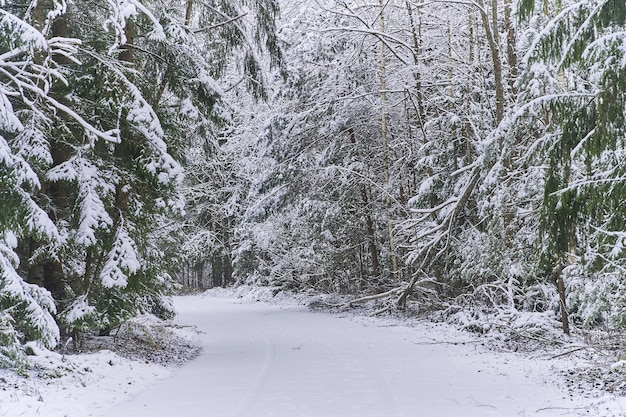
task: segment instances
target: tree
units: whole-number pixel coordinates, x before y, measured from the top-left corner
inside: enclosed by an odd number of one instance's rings
[[[617,207],[623,199],[621,155],[623,151],[624,123],[624,99],[622,91],[624,84],[623,52],[620,48],[624,41],[625,8],[621,2],[601,1],[558,2],[554,5],[524,1],[519,4],[522,15],[534,22],[546,22],[537,31],[530,31],[531,43],[523,62],[524,70],[520,76],[518,104],[502,127],[502,136],[519,137],[521,131],[531,135],[522,153],[518,151],[517,156],[530,169],[541,169],[544,174],[538,183],[542,192],[539,209],[539,270],[546,280],[554,282],[559,291],[563,330],[568,333],[569,313],[576,313],[588,324],[603,319],[619,324],[623,319],[623,313],[613,297],[622,294],[621,238],[623,219]],[[569,312],[566,301],[569,297]]]
[[[49,347],[54,346],[59,339],[59,330],[52,315],[57,311],[50,292],[35,284],[30,284],[21,272],[20,258],[16,252],[19,240],[38,239],[55,246],[60,244],[61,238],[58,230],[34,196],[43,185],[34,167],[50,162],[46,138],[36,129],[30,129],[34,124],[45,121],[45,116],[51,109],[75,116],[68,108],[48,96],[52,83],[65,81],[52,57],[60,55],[70,59],[75,54],[77,41],[73,39],[46,39],[42,31],[17,14],[15,6],[11,2],[0,13],[0,104],[0,192],[4,201],[0,210],[0,326],[2,330],[0,340],[0,365],[23,364],[23,352],[21,345],[24,341],[35,340]],[[59,7],[51,12],[43,25],[44,31],[63,6],[60,2]],[[81,123],[82,119],[76,115],[76,122]]]
[[[2,329],[2,362],[20,360],[21,343],[36,339],[51,348],[63,335],[94,329],[106,332],[136,314],[149,311],[164,316],[173,314],[167,297],[175,286],[171,274],[180,263],[173,248],[180,245],[183,205],[183,165],[192,160],[191,146],[210,142],[215,128],[232,117],[216,79],[233,65],[221,47],[234,48],[240,54],[244,78],[258,97],[266,95],[260,51],[271,51],[270,63],[279,67],[281,62],[274,22],[278,9],[274,0],[236,3],[219,1],[195,2],[96,0],[80,2],[50,1],[17,2],[6,0],[0,14],[0,189],[5,200],[0,212],[0,325]]]
[[[178,189],[182,180],[182,167],[177,160],[176,143],[170,143],[155,108],[145,96],[136,65],[142,61],[130,50],[140,45],[135,39],[135,20],[145,19],[146,33],[139,33],[148,45],[167,41],[164,28],[153,14],[141,4],[133,2],[126,5],[111,1],[97,8],[90,2],[69,5],[68,14],[55,18],[51,36],[73,36],[83,40],[75,61],[56,58],[59,69],[67,81],[66,85],[56,85],[47,94],[73,111],[83,123],[53,114],[46,132],[51,160],[40,172],[47,183],[40,196],[63,237],[63,244],[56,248],[33,245],[38,254],[30,268],[43,271],[43,284],[53,292],[60,309],[59,319],[65,330],[74,332],[90,329],[109,329],[139,312],[159,311],[167,315],[163,298],[171,285],[163,252],[150,240],[159,220],[177,215],[183,209]],[[113,30],[105,32],[105,27],[83,25],[91,21],[104,21]],[[24,256],[33,258],[27,249]]]
[[[186,246],[188,255],[186,270],[195,269],[199,280],[209,285],[225,285],[233,281],[234,240],[248,180],[239,167],[250,144],[239,141],[245,131],[250,130],[246,123],[253,123],[254,113],[246,114],[251,104],[265,101],[269,95],[268,74],[270,70],[282,71],[283,62],[276,31],[275,20],[278,15],[277,2],[260,0],[253,2],[240,2],[218,1],[198,3],[187,8],[191,30],[198,42],[200,57],[208,56],[211,63],[210,73],[216,84],[225,85],[223,104],[199,129],[194,131],[190,139],[193,149],[189,154],[189,173],[185,188],[189,206],[184,232],[187,239]]]

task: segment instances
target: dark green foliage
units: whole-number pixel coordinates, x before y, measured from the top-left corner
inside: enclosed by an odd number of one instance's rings
[[[567,93],[548,91],[543,110],[548,129],[553,135],[543,145],[542,149],[547,165],[542,206],[540,212],[540,269],[546,277],[551,277],[563,266],[579,275],[572,277],[572,310],[584,311],[585,320],[593,321],[603,318],[618,322],[624,319],[612,308],[602,307],[598,300],[602,291],[620,291],[617,286],[607,284],[622,275],[621,258],[623,254],[621,238],[626,220],[621,207],[626,199],[626,187],[623,179],[626,172],[625,147],[626,70],[623,50],[626,40],[622,34],[626,21],[626,5],[623,1],[601,0],[575,3],[557,16],[535,41],[534,48],[527,56],[529,68],[540,62]],[[526,17],[530,16],[535,2],[522,0],[519,12]],[[588,287],[579,283],[585,279],[597,280],[598,293],[589,293]],[[523,86],[532,85],[533,77],[524,79]]]
[[[536,0],[520,0],[518,4],[518,15],[520,20],[522,21],[527,19],[532,15],[535,10]]]

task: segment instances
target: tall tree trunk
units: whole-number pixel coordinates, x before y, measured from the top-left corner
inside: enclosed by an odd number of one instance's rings
[[[563,265],[558,265],[556,272],[556,281],[560,302],[560,308],[562,323],[562,328],[564,333],[568,335],[570,334],[569,319],[566,302],[566,298],[564,281],[563,276]]]
[[[212,257],[212,287],[221,287],[223,282],[223,257],[215,253]]]
[[[500,0],[490,0],[491,4],[492,32],[495,44],[499,46],[500,44],[500,39],[498,25],[499,27],[498,14],[498,4]]]
[[[377,278],[380,274],[380,266],[375,234],[374,223],[369,204],[368,192],[365,186],[361,186],[361,199],[362,197],[364,215],[366,222],[366,227],[367,245],[370,256],[372,267],[372,276]],[[353,128],[349,128],[350,142],[354,145],[356,144],[356,136]]]
[[[67,301],[65,287],[67,282],[64,272],[63,257],[61,253],[56,259],[46,261],[42,264],[32,266],[32,273],[36,275],[43,273],[43,284],[52,294],[55,300],[61,303],[60,307],[63,308],[63,303]],[[42,193],[46,194],[52,204],[51,216],[56,224],[70,218],[70,194],[69,185],[64,181],[43,184]],[[57,166],[69,160],[72,150],[65,142],[52,139],[50,143],[50,150],[53,162],[53,166]],[[65,15],[57,17],[51,27],[51,37],[69,37],[69,31]],[[44,1],[39,1],[33,15],[37,19],[45,19]],[[64,55],[54,55],[53,58],[56,63],[62,65],[66,64],[70,61]],[[44,26],[44,20],[36,22],[36,26]],[[64,101],[63,97],[59,97],[59,101]]]
[[[132,20],[128,19],[126,22],[125,31],[126,43],[122,46],[123,48],[119,55],[119,60],[130,63],[134,63],[134,49],[133,49],[135,34],[135,26]]]
[[[475,79],[474,68],[475,53],[474,46],[474,13],[470,9],[468,16],[468,65],[469,69],[468,80],[468,90],[473,91]],[[468,116],[464,125],[464,131],[466,146],[466,156],[468,165],[473,163],[472,147],[471,140],[473,126]],[[466,94],[465,102],[466,104],[466,111],[468,115],[473,113],[471,107],[472,107],[473,99],[471,94]]]
[[[518,75],[516,48],[516,36],[514,23],[512,19],[512,0],[505,0],[504,14],[507,39],[507,56],[509,67],[509,85],[512,93],[516,94],[515,82],[517,81]]]
[[[361,190],[362,198],[365,210],[367,241],[368,249],[370,254],[372,266],[372,275],[377,278],[380,274],[380,266],[378,256],[378,250],[376,246],[375,232],[373,219],[370,212],[369,207],[369,201],[367,191],[364,186]]]
[[[393,229],[392,212],[392,201],[390,193],[390,169],[389,156],[388,133],[388,114],[387,81],[386,72],[387,68],[385,43],[381,41],[380,58],[380,73],[381,95],[381,135],[383,151],[383,166],[386,198],[386,213],[389,243],[391,262],[391,275],[394,280],[398,280],[398,263]],[[379,20],[381,33],[385,33],[385,5],[384,0],[379,0],[380,9]]]
[[[186,10],[185,15],[185,26],[189,26],[191,22],[191,19],[193,10],[194,0],[187,0]]]
[[[45,16],[46,14],[44,8],[46,3],[42,0],[38,0],[35,5],[31,12],[32,21],[33,26],[38,30],[41,31],[44,29],[45,21]]]
[[[230,235],[230,220],[227,216],[222,220],[224,249],[223,260],[223,285],[226,286],[231,282],[232,278],[233,269],[232,262],[231,250]]]
[[[483,0],[476,0],[482,20],[483,26],[490,50],[493,65],[496,100],[496,107],[495,120],[497,124],[503,119],[504,115],[505,99],[503,79],[503,67],[499,47],[495,33],[498,30],[497,27],[492,28],[487,11]],[[497,16],[493,19],[497,21]]]
[[[419,24],[416,24],[410,0],[406,0],[406,5],[412,37],[414,53],[413,54],[413,63],[416,69],[413,71],[413,75],[415,82],[415,88],[417,99],[416,113],[417,112],[419,126],[425,137],[424,127],[425,119],[421,78],[421,74],[417,69],[419,62],[419,55],[421,48],[421,16]]]
[[[446,28],[447,50],[447,65],[448,71],[447,90],[447,94],[450,100],[454,101],[455,94],[454,69],[456,63],[453,57],[452,34],[452,29],[450,5],[446,3]],[[452,140],[451,142],[454,150],[453,155],[454,172],[459,169],[459,158],[460,154],[457,140]],[[453,125],[451,135],[454,138],[458,138],[456,126]]]
[[[474,46],[474,28],[475,24],[474,19],[474,14],[471,10],[468,15],[468,58],[471,70],[473,71],[474,61],[475,57]]]

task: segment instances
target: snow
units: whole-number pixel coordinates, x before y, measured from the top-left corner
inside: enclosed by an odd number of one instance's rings
[[[69,323],[74,323],[79,321],[90,315],[95,313],[96,309],[94,306],[89,305],[86,295],[82,295],[77,298],[71,305],[67,311],[65,315],[65,320]]]
[[[23,381],[16,381],[8,376],[0,377],[4,392],[0,399],[0,415],[7,416],[84,417],[92,415],[93,410],[137,393],[149,386],[155,379],[167,377],[171,371],[161,366],[147,364],[122,358],[110,351],[102,352],[71,357],[49,352],[36,358],[48,368],[37,375],[37,384],[23,384]]]
[[[0,129],[7,131],[19,131],[23,130],[23,126],[19,119],[15,115],[10,100],[4,92],[0,90]]]
[[[117,234],[115,242],[101,273],[102,285],[107,288],[118,287],[125,287],[128,282],[128,277],[141,269],[141,263],[139,259],[135,242],[129,235],[123,226],[121,227]]]
[[[567,394],[555,375],[573,365],[568,357],[549,361],[512,353],[490,351],[475,336],[446,325],[401,320],[393,317],[377,318],[311,312],[290,302],[280,305],[204,296],[176,297],[175,303],[179,313],[178,322],[195,324],[201,332],[199,342],[203,348],[201,355],[176,370],[121,358],[110,351],[67,357],[43,351],[35,360],[64,364],[59,376],[38,379],[27,387],[13,388],[9,375],[0,373],[0,387],[9,394],[0,396],[0,416],[88,417],[167,417],[183,415],[295,417],[300,416],[324,417],[467,416],[617,416],[626,414],[626,399],[606,395],[593,399]]]
[[[550,381],[550,364],[544,361],[527,359],[513,354],[488,352],[468,336],[448,327],[422,324],[412,327],[401,325],[395,320],[348,316],[342,317],[304,311],[298,308],[236,303],[231,300],[194,298],[186,301],[182,314],[202,329],[204,352],[198,359],[184,367],[171,379],[163,381],[133,400],[109,411],[105,417],[195,415],[201,412],[222,416],[339,416],[343,417],[431,415],[446,416],[587,415],[585,405],[569,397]]]
[[[108,213],[102,198],[110,196],[115,190],[115,184],[107,181],[117,182],[118,178],[107,178],[91,161],[81,154],[73,157],[49,170],[46,175],[49,180],[54,182],[65,181],[77,181],[79,189],[78,196],[80,203],[80,213],[79,224],[75,239],[79,245],[92,246],[97,244],[96,232],[102,229],[106,230],[113,225],[113,220]],[[89,151],[88,147],[83,151]]]
[[[41,340],[49,346],[55,346],[60,337],[58,328],[52,315],[56,313],[56,309],[53,298],[49,291],[37,285],[24,282],[15,269],[19,266],[19,258],[14,250],[17,246],[16,236],[11,232],[5,232],[4,236],[0,236],[0,300],[14,306],[13,309],[20,308],[26,313],[21,319],[27,322],[41,333]],[[11,308],[2,308],[1,314],[12,313]],[[1,331],[9,331],[2,327]],[[3,319],[0,315],[0,323]]]
[[[52,352],[30,345],[34,355],[29,357],[33,364],[26,379],[0,367],[0,416],[5,417],[87,417],[101,414],[105,408],[137,395],[151,386],[158,380],[171,376],[173,372],[173,365],[181,362],[180,356],[192,356],[194,350],[189,345],[196,336],[194,331],[175,322],[163,322],[152,316],[141,316],[126,323],[115,333],[115,337],[102,338],[97,343],[112,348],[78,355]],[[147,354],[140,350],[146,347],[136,341],[147,338],[154,352]],[[122,347],[126,357],[112,351]],[[149,336],[149,331],[158,332]],[[71,345],[71,340],[65,344]]]

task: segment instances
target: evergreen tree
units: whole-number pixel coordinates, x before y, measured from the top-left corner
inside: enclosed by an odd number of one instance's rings
[[[148,238],[160,219],[180,213],[183,204],[176,191],[182,180],[182,168],[170,153],[159,117],[142,92],[141,85],[135,81],[141,76],[129,47],[132,43],[130,29],[137,19],[146,19],[146,39],[165,39],[163,28],[151,12],[138,3],[120,4],[112,1],[95,8],[89,1],[69,6],[69,13],[56,18],[51,35],[83,38],[77,62],[55,57],[60,70],[67,81],[67,86],[57,85],[48,95],[80,115],[83,124],[59,115],[52,115],[47,132],[52,162],[41,171],[47,185],[39,198],[48,202],[46,207],[63,237],[63,245],[56,249],[34,244],[35,251],[48,254],[30,267],[43,271],[43,284],[53,292],[61,310],[59,318],[66,330],[107,329],[139,312],[161,309],[162,297],[170,286],[162,254]],[[87,26],[82,22],[105,21],[105,26]],[[107,25],[114,30],[105,32]]]
[[[520,79],[520,104],[513,118],[519,120],[529,116],[529,126],[538,122],[545,126],[543,132],[535,130],[535,142],[528,146],[536,152],[536,162],[546,166],[540,212],[540,270],[547,279],[556,281],[560,292],[564,331],[568,331],[568,313],[575,313],[588,323],[604,320],[621,324],[625,318],[621,302],[616,302],[624,295],[622,255],[624,218],[619,207],[624,198],[623,174],[624,166],[623,160],[625,131],[624,120],[626,74],[624,64],[624,26],[626,22],[626,7],[623,2],[607,0],[556,3],[554,16],[534,37],[524,61],[526,69]],[[545,13],[533,1],[520,2],[520,12],[528,18]],[[566,286],[569,294],[569,312],[566,305]]]
[[[65,333],[96,329],[105,331],[136,314],[147,311],[167,316],[173,314],[167,297],[174,285],[170,273],[179,265],[173,249],[179,244],[180,228],[173,226],[182,220],[184,202],[182,193],[183,165],[190,156],[189,149],[214,134],[212,128],[230,117],[216,78],[230,63],[215,44],[237,45],[245,53],[242,68],[258,94],[263,93],[258,51],[270,50],[278,65],[280,56],[273,20],[277,13],[276,2],[263,0],[236,5],[228,2],[185,3],[165,1],[142,2],[134,0],[91,0],[82,2],[42,1],[24,3],[2,1],[0,43],[0,189],[5,200],[0,213],[0,325],[2,329],[2,362],[19,360],[21,342],[37,339],[50,348],[59,340],[59,323]],[[235,38],[228,38],[227,29],[234,28]]]
[[[59,330],[52,315],[56,313],[55,303],[49,291],[29,281],[22,272],[29,259],[20,261],[18,246],[20,240],[37,239],[55,247],[61,245],[62,237],[57,228],[40,205],[35,195],[42,187],[42,182],[36,171],[38,165],[49,163],[51,158],[45,137],[34,125],[45,123],[50,110],[62,111],[66,110],[63,105],[48,97],[49,90],[55,82],[66,82],[51,57],[60,54],[69,58],[76,52],[77,41],[73,39],[47,39],[41,28],[34,27],[15,4],[9,2],[0,12],[0,191],[3,203],[0,209],[0,349],[0,365],[23,364],[22,342],[33,340],[49,347],[53,347],[59,339]],[[43,27],[48,27],[59,10],[55,9],[50,14]]]

